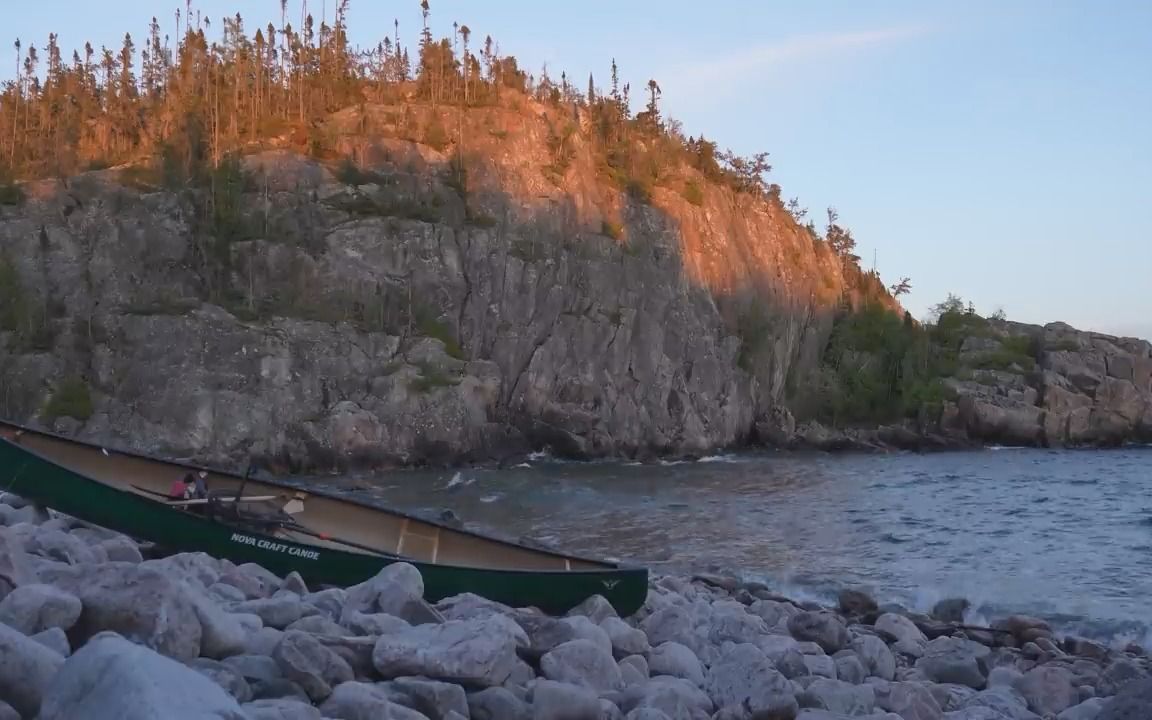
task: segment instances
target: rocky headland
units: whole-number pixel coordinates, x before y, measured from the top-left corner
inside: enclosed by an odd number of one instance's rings
[[[336,113],[317,126],[323,147],[345,164],[301,154],[288,135],[240,158],[229,226],[205,226],[197,194],[170,190],[131,166],[24,184],[21,204],[0,206],[0,416],[115,446],[233,466],[257,457],[279,472],[501,461],[544,448],[567,458],[687,456],[752,445],[846,449],[966,447],[986,443],[1058,446],[1109,445],[1152,440],[1152,345],[1051,324],[1043,327],[991,320],[956,340],[942,393],[879,418],[829,422],[826,397],[852,392],[842,378],[825,378],[830,340],[844,318],[875,305],[899,318],[900,308],[875,276],[847,263],[773,198],[751,198],[679,164],[642,198],[604,181],[583,112],[557,117],[554,108],[514,94],[507,108],[472,108],[457,117],[427,107],[368,105]],[[467,189],[449,148],[426,145],[429,126],[460,123],[468,152]],[[558,169],[553,140],[562,123],[572,144]],[[850,347],[845,356],[866,370],[874,355]],[[819,386],[826,399],[808,397]]]
[[[1152,662],[1141,646],[1112,647],[1077,636],[1057,637],[1045,621],[1020,615],[995,619],[989,628],[965,623],[969,605],[962,599],[942,601],[928,615],[878,603],[864,593],[845,588],[834,607],[790,600],[762,585],[720,576],[653,576],[645,606],[633,616],[621,618],[602,597],[592,597],[560,618],[529,608],[511,608],[468,593],[427,604],[417,568],[397,562],[354,588],[311,588],[296,574],[281,578],[256,565],[237,565],[199,553],[169,555],[152,546],[4,495],[0,506],[0,718],[119,720],[365,720],[373,717],[400,720],[846,720],[1136,720],[1152,713]]]

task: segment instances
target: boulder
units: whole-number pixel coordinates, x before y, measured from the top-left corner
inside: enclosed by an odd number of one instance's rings
[[[527,644],[527,636],[515,622],[501,615],[494,615],[481,619],[415,626],[397,634],[381,637],[374,648],[372,659],[377,670],[386,678],[405,676],[427,676],[482,686],[500,685],[510,676],[518,662],[516,648]]]
[[[736,645],[722,654],[717,662],[711,666],[706,679],[705,688],[716,707],[722,709],[727,707],[744,708],[754,714],[761,713],[766,716],[795,714],[798,704],[790,682],[774,668],[765,654],[754,645],[745,643]]]
[[[232,605],[242,602],[246,599],[245,593],[237,587],[224,583],[218,582],[213,584],[206,589],[207,596],[216,601],[230,605]]]
[[[283,672],[277,662],[270,657],[255,655],[236,655],[224,659],[222,663],[247,681],[264,681],[283,678]]]
[[[234,586],[243,592],[245,596],[250,599],[266,598],[281,586],[281,581],[275,575],[263,568],[252,563],[248,563],[224,570],[218,578],[218,582]]]
[[[46,525],[29,535],[25,542],[25,550],[30,554],[52,559],[71,565],[91,564],[108,559],[79,538],[65,531],[51,528]]]
[[[335,687],[319,708],[322,716],[336,720],[366,720],[391,719],[398,716],[392,711],[396,708],[390,700],[386,688],[368,683],[349,681]]]
[[[636,654],[647,654],[651,648],[647,636],[640,630],[629,625],[614,615],[600,621],[599,626],[607,635],[611,643],[613,654],[618,658]]]
[[[892,682],[882,686],[878,685],[874,686],[877,706],[884,710],[897,714],[904,720],[942,720],[943,712],[934,696],[928,688],[921,684],[913,682]]]
[[[7,703],[0,700],[0,720],[21,720],[20,713]]]
[[[71,594],[50,585],[38,584],[30,584],[16,588],[0,602],[0,622],[14,628],[27,635],[32,635],[53,627],[68,631],[79,618],[82,608],[80,599]]]
[[[419,569],[407,562],[396,562],[386,566],[374,577],[348,589],[345,609],[365,613],[385,613],[405,620],[414,625],[443,622],[443,618],[437,611],[423,601],[424,585]]]
[[[1057,716],[1056,720],[1096,720],[1101,714],[1104,708],[1109,701],[1107,699],[1094,697],[1084,701],[1063,711]],[[1146,700],[1150,704],[1146,707],[1152,707],[1152,696]]]
[[[304,610],[302,602],[298,596],[286,593],[269,598],[254,599],[236,604],[231,610],[236,613],[252,614],[260,617],[265,626],[283,630],[302,617]]]
[[[1110,654],[1108,649],[1104,646],[1096,642],[1085,638],[1069,635],[1064,638],[1063,643],[1063,647],[1064,651],[1070,654],[1102,662],[1107,660]]]
[[[991,669],[987,678],[987,688],[1002,687],[1006,687],[1010,688],[1014,687],[1016,682],[1022,677],[1022,673],[1013,666],[1001,666]]]
[[[894,680],[896,667],[895,657],[885,642],[878,637],[870,635],[862,635],[853,639],[851,646],[862,664],[867,675],[878,677],[885,680]]]
[[[31,639],[58,653],[66,658],[71,655],[71,645],[65,632],[56,626],[30,636]]]
[[[816,642],[827,654],[833,654],[842,649],[850,643],[851,638],[846,627],[840,617],[830,612],[802,612],[788,619],[788,628],[792,636],[798,640]]]
[[[244,652],[251,634],[247,621],[257,629],[263,625],[257,617],[232,614],[224,611],[205,594],[189,587],[188,598],[192,603],[201,631],[200,655],[215,659],[221,659]]]
[[[101,541],[99,545],[108,561],[116,562],[142,563],[143,558],[138,545],[127,536],[117,535],[111,538]]]
[[[1098,684],[1101,695],[1111,695],[1118,694],[1130,683],[1147,677],[1147,672],[1131,658],[1121,657],[1115,660],[1106,667],[1102,674]]]
[[[233,698],[218,685],[194,670],[141,645],[135,644],[113,633],[100,633],[66,661],[45,690],[38,720],[157,720],[249,720]]]
[[[1033,641],[1038,637],[1051,637],[1051,629],[1049,623],[1041,619],[1024,615],[1013,615],[996,621],[991,625],[995,629],[1008,631],[1022,642]]]
[[[618,618],[618,614],[613,606],[602,595],[594,595],[589,597],[573,608],[567,613],[570,617],[578,615],[586,617],[594,623],[602,626],[605,620],[609,618]]]
[[[32,563],[25,550],[22,542],[16,537],[7,532],[2,532],[0,536],[0,597],[6,596],[16,587],[37,582],[37,575]]]
[[[601,646],[609,653],[613,652],[613,644],[606,631],[583,616],[571,616],[559,620],[545,616],[516,616],[515,619],[529,636],[529,645],[525,651],[525,656],[531,659],[538,659],[544,654],[562,643],[577,639],[589,640]]]
[[[531,706],[510,691],[502,687],[493,687],[467,695],[468,710],[471,720],[532,720]]]
[[[160,570],[174,579],[191,583],[200,588],[205,589],[219,580],[223,562],[203,552],[185,552],[156,559],[146,560],[143,565],[151,569]]]
[[[252,691],[253,700],[270,699],[292,699],[311,704],[311,699],[305,691],[298,684],[282,677],[265,680],[251,680],[249,684]]]
[[[832,679],[818,678],[809,684],[807,688],[796,697],[801,707],[821,709],[852,716],[869,714],[874,709],[876,700],[874,687],[867,685],[855,685]]]
[[[243,704],[242,709],[249,720],[323,720],[320,710],[308,703],[292,699],[264,699]]]
[[[433,608],[446,620],[460,620],[479,619],[494,614],[498,614],[513,618],[520,614],[516,609],[471,593],[463,593],[440,600]],[[544,616],[537,613],[538,618]]]
[[[892,713],[878,712],[861,716],[850,716],[819,709],[804,709],[796,716],[796,720],[903,720],[900,716]]]
[[[444,720],[450,712],[455,712],[462,716],[467,717],[469,713],[468,703],[464,690],[458,685],[436,681],[425,678],[397,678],[386,685],[393,701],[424,714],[431,720]]]
[[[936,699],[941,708],[945,713],[961,708],[968,699],[975,695],[978,691],[967,686],[955,684],[938,684],[928,683],[927,687]]]
[[[548,679],[589,688],[597,692],[602,692],[617,689],[623,685],[619,668],[612,656],[599,645],[589,640],[580,639],[561,644],[544,655],[541,660],[541,672]]]
[[[641,707],[635,709],[626,715],[624,720],[672,720],[667,714],[660,710],[648,707]]]
[[[405,631],[411,627],[410,623],[399,618],[383,613],[367,614],[352,610],[346,610],[340,618],[340,624],[357,635],[370,635],[375,636],[396,634]]]
[[[341,621],[342,614],[347,601],[347,590],[340,588],[328,588],[324,590],[302,595],[303,601],[319,610],[323,615],[337,622]]]
[[[877,632],[892,639],[896,651],[915,657],[922,655],[924,647],[927,643],[927,638],[914,622],[906,617],[892,613],[885,613],[878,618],[874,626]]]
[[[278,590],[290,592],[302,597],[309,594],[307,585],[301,575],[297,571],[293,571],[286,575]]]
[[[987,647],[969,640],[949,637],[941,637],[927,643],[923,656],[917,660],[916,667],[926,678],[936,683],[952,683],[966,686],[978,690],[986,686],[987,661],[990,651]]]
[[[756,638],[754,643],[769,659],[778,671],[779,671],[789,679],[809,675],[807,666],[804,662],[804,656],[800,651],[800,644],[792,638],[785,635],[764,635]]]
[[[259,629],[249,634],[244,647],[244,653],[250,654],[271,656],[275,648],[280,642],[284,634],[283,631],[272,628],[260,627]]]
[[[947,598],[936,602],[931,611],[931,616],[940,621],[959,624],[964,622],[964,616],[970,606],[970,602],[964,598]]]
[[[837,679],[836,665],[834,659],[829,656],[821,654],[822,655],[803,655],[803,661],[810,675],[832,679]]]
[[[348,662],[307,633],[293,631],[286,632],[274,650],[272,655],[286,678],[299,684],[313,701],[323,701],[332,691],[335,686],[353,679],[354,674]]]
[[[859,684],[863,683],[869,674],[867,669],[859,657],[853,651],[842,651],[833,658],[835,663],[837,679],[854,684]]]
[[[1025,699],[1012,689],[1004,687],[998,687],[980,691],[963,702],[958,710],[971,712],[976,709],[986,709],[994,711],[1009,720],[1036,720],[1037,716],[1028,709]]]
[[[252,699],[252,691],[246,679],[239,674],[235,669],[219,661],[206,658],[199,658],[188,664],[191,668],[212,680],[222,687],[240,703],[245,703]]]
[[[650,644],[655,645],[670,641],[678,642],[697,652],[701,643],[695,633],[696,621],[695,613],[688,608],[681,605],[662,608],[644,618],[641,624],[641,628],[648,637]]]
[[[618,664],[623,668],[627,666],[631,666],[640,674],[647,678],[651,675],[650,666],[646,657],[642,655],[632,655],[620,660]]]
[[[284,631],[296,631],[305,632],[313,634],[321,634],[341,636],[348,634],[345,628],[322,614],[303,617],[287,626]]]
[[[713,711],[714,705],[710,697],[703,691],[688,681],[667,676],[659,676],[651,679],[639,685],[628,687],[617,696],[617,705],[622,711],[629,714],[636,709],[649,708],[660,710],[671,718],[708,718]]]
[[[851,589],[844,589],[839,593],[838,600],[839,609],[842,614],[849,617],[863,617],[877,612],[878,606],[874,598],[863,591]]]
[[[82,612],[70,635],[80,644],[102,631],[112,631],[176,660],[187,661],[199,656],[203,631],[188,585],[174,579],[161,569],[140,564],[124,563],[106,563],[99,565],[64,569],[75,572],[41,569],[46,581],[77,596],[82,604]]]
[[[652,675],[665,675],[682,678],[691,682],[698,687],[703,686],[705,677],[703,667],[696,655],[686,647],[678,643],[672,642],[666,642],[658,646],[651,651],[648,660],[649,670]]]
[[[62,655],[6,625],[0,624],[0,699],[8,703],[26,717],[35,716],[48,685],[65,661]]]
[[[1014,687],[1026,701],[1030,710],[1041,715],[1055,715],[1078,703],[1080,699],[1073,675],[1067,668],[1050,665],[1044,665],[1030,670],[1014,683]]]
[[[587,688],[551,680],[537,680],[532,689],[532,707],[534,720],[602,720],[602,709],[597,695]]]

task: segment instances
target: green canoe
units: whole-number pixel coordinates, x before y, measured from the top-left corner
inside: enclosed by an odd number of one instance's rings
[[[177,551],[200,551],[238,563],[253,562],[282,576],[294,570],[312,584],[348,586],[370,578],[389,563],[411,562],[422,573],[429,602],[467,591],[514,607],[533,606],[552,614],[562,614],[592,595],[603,595],[623,617],[634,613],[646,600],[648,569],[560,553],[453,527],[397,511],[359,503],[321,491],[116,450],[0,421],[0,489],[75,517]],[[174,481],[204,471],[209,499],[173,500],[166,495]]]

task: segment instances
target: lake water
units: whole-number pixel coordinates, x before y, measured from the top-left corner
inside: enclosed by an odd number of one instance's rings
[[[506,536],[528,535],[577,553],[620,558],[647,564],[655,571],[732,571],[748,579],[759,578],[785,593],[827,601],[844,585],[869,589],[879,599],[926,611],[940,597],[963,596],[971,600],[976,623],[1013,611],[1046,617],[1062,628],[1102,639],[1152,641],[1152,449],[1066,451],[1007,448],[934,454],[844,455],[776,453],[717,456],[697,462],[644,464],[555,462],[542,457],[517,468],[433,472],[421,471],[311,480],[356,496],[419,512],[454,511],[468,526]]]

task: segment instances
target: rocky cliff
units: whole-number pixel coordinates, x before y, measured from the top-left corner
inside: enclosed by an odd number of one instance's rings
[[[955,371],[941,380],[948,399],[936,409],[923,408],[917,419],[866,427],[830,428],[817,422],[797,422],[787,410],[779,407],[764,419],[762,435],[785,447],[813,447],[821,449],[954,448],[994,444],[1041,447],[1112,447],[1132,443],[1152,443],[1152,343],[1141,339],[1119,337],[1079,330],[1059,322],[1041,326],[998,320],[985,320],[977,316],[968,333],[960,340]]]
[[[1000,369],[976,369],[965,379],[951,379],[959,401],[944,419],[945,426],[965,430],[971,437],[984,441],[1025,445],[1064,446],[1111,446],[1129,442],[1152,442],[1152,345],[1148,341],[1080,331],[1060,322],[1041,327],[1012,323],[997,323],[991,337],[967,339],[962,353],[969,359],[1003,358]],[[1017,363],[1002,354],[1005,345],[1015,338],[1025,340],[1032,353]]]
[[[118,446],[231,463],[256,455],[291,470],[493,459],[544,447],[573,457],[703,452],[752,440],[757,422],[779,410],[790,380],[817,364],[836,306],[870,292],[891,301],[871,276],[849,277],[827,246],[795,223],[778,201],[754,199],[711,182],[683,163],[666,169],[649,193],[607,182],[580,110],[569,116],[522,98],[516,108],[436,109],[419,106],[361,106],[332,115],[305,139],[288,136],[248,150],[236,194],[222,196],[215,184],[206,204],[129,166],[26,185],[23,206],[0,206],[0,293],[10,309],[0,315],[0,415]],[[457,144],[436,140],[447,125]]]

